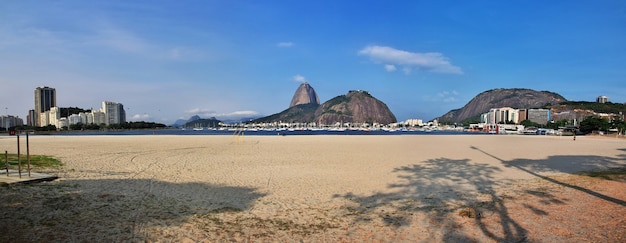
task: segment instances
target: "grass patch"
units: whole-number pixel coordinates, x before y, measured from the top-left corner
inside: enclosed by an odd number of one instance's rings
[[[57,159],[49,156],[41,155],[30,155],[30,163],[32,168],[37,169],[58,168],[62,166],[62,163]],[[18,169],[18,158],[17,154],[8,154],[9,169]],[[23,168],[28,165],[28,159],[26,154],[20,155],[20,160]],[[0,168],[5,168],[6,164],[5,156],[0,154]]]
[[[617,168],[612,168],[607,170],[597,171],[593,171],[581,172],[580,175],[584,175],[585,176],[601,178],[609,180],[626,180],[626,167],[619,167]]]

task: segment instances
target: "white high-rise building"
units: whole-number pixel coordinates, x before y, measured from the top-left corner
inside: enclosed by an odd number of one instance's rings
[[[91,113],[93,117],[93,124],[99,125],[104,124],[106,124],[106,116],[104,112],[100,110],[92,110],[92,113]]]
[[[124,109],[122,104],[120,103],[113,102],[109,101],[103,101],[102,104],[102,111],[104,112],[105,116],[105,124],[108,125],[114,124],[118,124],[126,122],[126,117]]]
[[[82,123],[81,118],[82,117],[78,114],[73,114],[71,115],[67,118],[69,123],[69,125],[73,125],[77,124]]]

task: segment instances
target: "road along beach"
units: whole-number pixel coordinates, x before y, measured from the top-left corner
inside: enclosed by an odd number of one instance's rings
[[[31,136],[29,153],[52,156],[65,163],[62,168],[44,171],[60,176],[57,181],[1,188],[0,234],[10,241],[208,241],[264,241],[349,242],[366,240],[387,242],[410,241],[559,241],[582,239],[594,241],[617,241],[626,238],[626,182],[622,180],[607,180],[575,174],[581,171],[592,171],[622,168],[626,165],[626,140],[579,136],[574,142],[571,137],[502,135],[314,136],[190,136],[145,135],[141,136]],[[1,137],[0,148],[14,154],[15,140],[10,137]]]

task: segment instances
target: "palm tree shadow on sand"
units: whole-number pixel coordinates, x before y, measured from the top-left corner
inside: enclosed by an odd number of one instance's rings
[[[355,195],[351,193],[335,196],[347,199],[356,204],[351,208],[354,225],[380,220],[389,227],[401,228],[414,224],[433,229],[441,240],[448,241],[476,241],[491,240],[499,242],[527,242],[529,232],[511,217],[509,211],[504,202],[508,196],[496,193],[497,188],[509,184],[510,180],[495,179],[494,174],[502,172],[502,167],[474,162],[469,159],[456,160],[445,158],[437,158],[397,168],[392,171],[398,174],[399,182],[388,186],[388,190],[370,195]],[[557,156],[542,160],[521,160],[505,161],[476,147],[471,148],[498,160],[505,167],[511,167],[519,169],[521,173],[526,173],[555,184],[571,188],[619,205],[626,206],[624,201],[588,189],[562,182],[540,174],[547,171],[571,173],[579,172],[571,168],[581,168],[585,170],[596,170],[624,166],[624,158],[615,158],[599,156]],[[523,193],[534,195],[541,204],[567,204],[568,202],[544,191],[525,190]],[[468,219],[481,230],[483,236],[470,236],[462,230]],[[549,215],[550,212],[526,204],[526,208],[537,215]],[[417,215],[425,216],[427,220],[421,220]],[[567,166],[562,165],[567,160]],[[490,217],[490,223],[485,222]]]
[[[542,175],[542,173],[552,173],[556,172],[567,173],[575,173],[585,171],[600,171],[625,167],[625,155],[618,155],[622,158],[616,158],[592,155],[588,156],[571,156],[567,155],[561,156],[552,156],[545,160],[538,160],[518,159],[507,161],[501,159],[472,145],[471,148],[500,161],[505,167],[512,167],[536,177],[555,184],[573,189],[587,194],[622,206],[626,206],[626,201],[611,197],[586,188],[560,181],[548,176]],[[623,151],[626,149],[618,149]]]
[[[101,179],[97,180],[67,180],[49,183],[18,186],[0,189],[0,205],[5,211],[1,215],[3,219],[0,223],[0,232],[4,240],[21,242],[26,241],[102,241],[121,242],[146,240],[146,229],[151,228],[182,226],[190,216],[205,215],[227,212],[238,212],[248,210],[254,202],[265,195],[254,188],[216,185],[205,183],[175,183],[146,179]]]

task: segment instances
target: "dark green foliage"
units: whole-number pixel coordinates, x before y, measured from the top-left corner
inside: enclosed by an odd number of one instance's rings
[[[324,103],[326,106],[327,107],[331,107],[345,102],[346,103],[350,101],[351,99],[351,98],[345,95],[340,95]]]
[[[147,129],[162,128],[166,127],[166,125],[152,122],[148,122],[140,121],[138,122],[126,122],[118,124],[112,124],[108,126],[108,128],[113,129]]]
[[[626,131],[626,121],[622,120],[622,118],[621,117],[617,117],[617,118],[612,121],[611,120],[610,127],[613,128],[618,129],[619,133],[620,132]]]
[[[590,117],[585,118],[580,124],[579,130],[585,134],[590,133],[594,131],[605,131],[609,129],[610,125],[609,121],[600,117],[592,116],[588,116]]]
[[[60,110],[61,117],[68,117],[73,114],[78,114],[82,112],[86,113],[92,111],[90,110],[86,110],[81,108],[75,107],[69,107],[65,108],[61,107]]]

